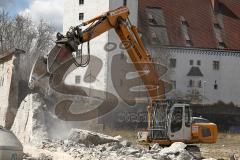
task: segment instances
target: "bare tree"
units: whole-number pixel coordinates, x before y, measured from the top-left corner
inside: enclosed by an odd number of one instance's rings
[[[47,54],[54,44],[54,36],[55,30],[53,26],[43,21],[42,19],[36,26],[33,22],[30,17],[25,17],[18,15],[14,17],[9,16],[9,14],[3,10],[0,14],[0,54],[10,49],[11,49],[15,48],[24,50],[26,53],[24,59],[24,64],[21,66],[25,68],[24,69],[27,77],[29,76],[32,66],[37,57],[44,54]]]
[[[29,17],[25,17],[18,15],[14,17],[9,16],[4,10],[0,14],[0,32],[1,42],[0,44],[3,51],[14,48],[25,50],[28,54],[32,56],[33,54],[36,58],[36,55],[43,54],[53,45],[54,36],[53,35],[55,31],[54,27],[47,23],[42,20],[36,25],[35,25]]]

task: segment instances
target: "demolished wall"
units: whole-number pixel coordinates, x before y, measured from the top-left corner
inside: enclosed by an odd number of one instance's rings
[[[33,93],[26,96],[26,97],[22,102],[18,110],[15,118],[14,123],[11,129],[14,133],[20,140],[24,144],[31,144],[37,146],[41,145],[44,140],[49,139],[53,139],[57,138],[62,139],[67,137],[69,133],[72,128],[82,128],[90,130],[94,130],[94,129],[98,130],[97,125],[97,120],[93,120],[84,122],[76,121],[65,121],[61,120],[55,115],[54,110],[54,106],[51,101],[55,102],[54,96],[50,96],[51,98],[49,99],[43,95],[38,93]]]
[[[14,121],[15,116],[19,105],[22,100],[21,98],[19,90],[22,85],[24,85],[22,77],[27,77],[23,75],[26,73],[21,71],[23,70],[22,69],[20,61],[26,55],[22,54],[25,53],[23,50],[15,49],[8,51],[0,55],[0,103],[1,101],[0,108],[0,125],[8,129],[10,129]],[[24,91],[25,90],[21,90],[21,95],[23,95]]]
[[[47,138],[46,127],[46,121],[44,108],[47,106],[44,103],[44,101],[39,94],[30,94],[23,100],[19,108],[13,125],[11,129],[23,144],[30,143],[39,144],[43,140]]]
[[[48,137],[53,138],[62,138],[68,135],[69,130],[72,128],[99,129],[97,124],[98,122],[97,120],[93,120],[85,122],[60,120],[55,113],[56,102],[59,100],[55,99],[57,92],[53,91],[52,90],[53,94],[43,93],[30,94],[30,91],[28,87],[28,83],[30,71],[32,67],[28,61],[30,57],[29,55],[21,54],[25,52],[24,51],[16,49],[4,53],[0,55],[0,120],[0,124],[7,129],[11,129],[16,135],[23,143],[32,143],[37,144]],[[91,105],[93,101],[94,103],[98,103],[98,101],[84,100],[80,96],[80,102],[75,102],[75,108],[79,109],[84,108],[85,101],[88,101]],[[46,81],[46,85],[47,87],[43,90],[50,90],[48,81]],[[74,110],[74,105],[70,107]],[[59,98],[61,99],[64,97],[60,96]],[[100,127],[101,130],[101,124]]]

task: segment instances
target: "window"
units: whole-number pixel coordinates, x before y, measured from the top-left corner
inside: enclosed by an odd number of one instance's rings
[[[219,23],[214,23],[214,28],[221,29],[221,27]]]
[[[193,80],[189,80],[189,87],[193,87],[194,85],[194,81]]]
[[[217,81],[215,79],[214,89],[217,90],[218,88]]]
[[[213,61],[213,69],[215,70],[219,70],[220,66],[219,68],[220,64],[219,61]]]
[[[213,24],[214,28],[223,29],[223,15],[219,14],[214,16],[213,17]]]
[[[83,20],[84,18],[84,13],[79,13],[79,20]]]
[[[199,80],[198,85],[199,88],[202,88],[202,82],[203,81]]]
[[[190,108],[191,107],[187,106],[185,108],[185,125],[186,127],[190,127],[191,125],[191,115]]]
[[[157,7],[146,7],[145,10],[146,15],[146,19],[148,26],[147,26],[150,32],[150,33],[148,36],[150,40],[150,43],[154,45],[158,44],[159,45],[169,45],[169,39],[166,26],[165,18],[164,13],[162,9],[163,8]],[[151,32],[154,32],[156,36],[156,38],[152,38]]]
[[[171,58],[170,61],[170,66],[171,68],[175,68],[176,66],[176,59],[175,58]]]
[[[149,25],[154,26],[159,26],[164,27],[166,26],[164,13],[162,9],[163,8],[155,7],[146,7],[145,12],[147,13],[148,23]]]
[[[182,16],[180,16],[180,18],[182,25],[184,25],[188,27],[189,27],[189,25],[185,18]]]
[[[148,13],[148,20],[149,24],[153,25],[157,25],[157,21],[154,19],[152,14]]]
[[[84,0],[79,0],[79,5],[83,5],[84,4]]]
[[[201,65],[201,61],[199,59],[197,62],[198,67],[199,66]]]
[[[124,0],[123,3],[124,6],[127,6],[127,0]]]
[[[159,42],[157,35],[155,32],[152,32],[151,35],[152,41],[157,42]]]
[[[214,23],[214,30],[216,38],[218,42],[218,48],[222,49],[227,48],[226,44],[223,42],[222,35],[222,28],[221,27],[218,23]]]
[[[172,82],[173,89],[176,89],[176,81],[174,80],[170,81]]]
[[[183,16],[180,16],[181,26],[181,31],[183,35],[183,39],[184,38],[186,42],[186,46],[191,47],[189,46],[193,46],[193,42],[192,42],[190,37],[189,34],[188,30],[189,26],[188,22],[186,20]]]
[[[187,21],[182,21],[182,25],[189,26],[189,25]]]
[[[214,26],[214,30],[216,38],[218,41],[218,42],[222,42],[221,30],[222,29],[216,26]]]
[[[209,128],[203,127],[202,130],[202,136],[205,137],[210,137],[211,136],[211,132]]]
[[[151,33],[146,36],[148,37],[151,44],[154,45],[169,45],[169,40],[167,32],[167,29],[164,27],[155,27],[149,26],[149,33]]]
[[[182,122],[183,108],[181,107],[177,107],[175,108],[174,109],[174,110],[172,114],[171,123],[171,132],[176,132],[180,130],[181,130],[182,126]]]
[[[81,78],[81,76],[75,76],[75,84],[80,84]]]
[[[219,49],[222,49],[227,48],[226,44],[223,42],[219,42],[218,46],[219,44],[218,48],[219,46]]]
[[[193,42],[190,40],[186,40],[186,46],[190,47],[193,46]]]
[[[193,65],[195,63],[193,62],[195,61],[191,60],[189,61],[190,65]]]

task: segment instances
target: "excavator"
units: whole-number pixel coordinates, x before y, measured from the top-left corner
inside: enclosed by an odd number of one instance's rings
[[[109,31],[110,29],[114,29],[122,42],[128,42],[123,44],[138,73],[147,72],[147,76],[142,76],[142,82],[144,83],[150,99],[150,103],[147,107],[148,117],[148,126],[146,130],[138,133],[138,141],[145,144],[157,143],[161,145],[170,145],[175,142],[183,142],[188,144],[203,143],[216,143],[218,133],[216,124],[212,123],[192,123],[192,112],[190,108],[190,105],[185,102],[174,100],[167,100],[166,97],[164,81],[161,80],[157,70],[150,55],[144,46],[136,26],[132,25],[129,19],[129,9],[125,6],[106,12],[106,13],[84,22],[77,26],[70,28],[66,35],[57,34],[57,40],[55,46],[45,59],[47,63],[41,63],[47,66],[47,70],[48,74],[54,74],[54,72],[57,68],[57,64],[64,60],[74,56],[73,53],[81,53],[82,51],[79,46],[85,43],[88,43],[88,51],[89,49],[89,41],[105,32]],[[42,77],[37,77],[41,71],[42,65],[37,64],[31,75],[35,75],[35,79],[31,80],[31,84]],[[72,61],[78,67],[85,67],[89,62],[82,62]],[[40,69],[36,69],[37,66]]]

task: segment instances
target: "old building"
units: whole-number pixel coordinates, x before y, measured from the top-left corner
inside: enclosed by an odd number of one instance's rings
[[[239,73],[240,37],[240,3],[236,0],[203,0],[199,1],[185,0],[175,0],[171,1],[167,0],[136,0],[112,1],[108,0],[100,1],[92,0],[86,1],[82,0],[76,1],[65,0],[64,28],[65,33],[70,26],[79,25],[83,20],[89,19],[109,10],[116,8],[126,3],[130,10],[130,18],[133,24],[137,25],[147,48],[151,53],[155,61],[160,63],[168,68],[168,72],[162,76],[163,79],[173,84],[173,88],[168,89],[167,98],[182,98],[191,100],[192,103],[205,105],[215,103],[219,101],[226,103],[232,102],[237,105],[240,105],[238,98],[239,91],[238,86]],[[106,96],[106,92],[113,93],[118,99],[118,107],[113,114],[108,115],[112,121],[126,121],[123,119],[138,121],[144,117],[137,114],[126,116],[126,109],[140,113],[145,112],[145,107],[148,102],[147,98],[142,103],[136,103],[136,99],[145,95],[141,93],[144,89],[142,88],[139,94],[132,94],[133,88],[142,83],[138,76],[131,74],[127,72],[133,72],[133,66],[127,62],[130,62],[125,50],[121,48],[121,43],[113,29],[90,41],[92,59],[94,62],[85,68],[80,68],[74,71],[66,77],[65,83],[71,85],[81,86],[89,88],[88,96],[94,96],[95,90],[101,90],[103,94],[100,97],[105,100],[111,100]],[[136,84],[130,84],[133,80]],[[160,73],[162,68],[158,67]],[[113,47],[113,50],[107,47]],[[105,121],[109,121],[108,117]],[[117,74],[119,76],[112,76]]]
[[[101,61],[91,64],[100,64],[97,66],[91,66],[93,65],[87,66],[91,69],[89,71],[86,66],[86,68],[81,68],[77,69],[70,74],[66,79],[66,83],[70,85],[76,85],[88,87],[92,89],[103,90],[101,91],[111,90],[108,88],[114,88],[107,85],[108,81],[110,83],[112,79],[108,79],[110,71],[108,67],[111,63],[111,60],[114,55],[122,52],[119,46],[120,42],[118,37],[113,29],[104,33],[90,41],[90,48],[91,56],[93,56],[92,61],[96,57],[96,61]],[[100,1],[96,0],[65,0],[64,9],[64,33],[66,33],[70,27],[78,25],[85,20],[88,20],[110,10],[118,8],[126,3],[131,10],[131,14],[130,18],[133,24],[137,24],[138,0],[133,0],[129,1],[123,0],[114,1],[110,0],[104,0]],[[112,44],[118,46],[113,50],[108,50],[109,41]],[[86,43],[83,47],[84,50],[84,54],[87,54]],[[99,97],[106,98],[104,91]],[[90,93],[89,94],[93,93],[94,91]]]
[[[239,106],[238,93],[238,70],[240,66],[239,62],[240,36],[240,2],[235,0],[228,1],[226,0],[209,0],[195,1],[187,0],[179,1],[175,0],[173,1],[141,0],[139,3],[139,31],[142,33],[145,44],[154,56],[159,57],[154,60],[163,62],[169,68],[168,76],[168,80],[172,81],[173,89],[168,95],[170,97],[189,99],[194,103],[201,104],[212,104],[221,101],[228,103],[232,102]]]
[[[0,103],[1,101],[0,108],[0,125],[1,125],[9,129],[10,129],[12,125],[19,106],[22,100],[25,98],[26,94],[27,85],[27,81],[23,81],[26,77],[25,73],[23,72],[24,68],[21,65],[24,60],[24,51],[18,49],[14,49],[0,54]]]
[[[169,54],[168,59],[168,73],[173,85],[173,90],[167,95],[172,98],[182,98],[191,100],[194,104],[211,104],[219,102],[217,101],[222,101],[226,103],[230,103],[232,102],[237,105],[240,105],[239,97],[238,94],[240,89],[239,87],[240,65],[239,61],[240,59],[240,51],[232,50],[209,49],[197,48],[173,47],[163,47],[158,51],[162,54]],[[159,59],[160,54],[155,54],[153,58]]]
[[[140,32],[146,33],[148,31],[147,37],[151,44],[156,46],[163,45],[177,46],[196,47],[205,48],[236,49],[240,49],[240,2],[237,0],[202,0],[200,1],[184,0],[181,1],[175,0],[170,1],[166,0],[157,1],[159,0],[139,0],[139,24]]]

